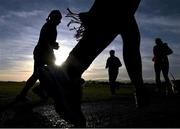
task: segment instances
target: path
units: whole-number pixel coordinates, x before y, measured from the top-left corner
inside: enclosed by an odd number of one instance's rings
[[[159,127],[163,128],[167,127],[171,128],[176,127],[180,127],[180,107],[179,96],[173,97],[163,97],[151,96],[151,103],[148,107],[140,109],[136,109],[134,102],[134,96],[122,96],[114,96],[111,100],[105,101],[82,103],[82,109],[87,119],[87,127],[120,127],[127,128],[125,127],[131,128],[136,127],[141,128],[141,127],[145,128],[154,127],[158,128]],[[55,111],[53,105],[41,104],[37,105],[29,103],[21,103],[12,109],[8,109],[0,114],[0,127],[32,127],[30,128],[37,127],[66,127],[74,127],[66,122],[67,121],[62,120],[59,116]]]

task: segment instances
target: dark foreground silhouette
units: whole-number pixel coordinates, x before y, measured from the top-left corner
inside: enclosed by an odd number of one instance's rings
[[[115,0],[111,1],[107,1],[95,0],[94,4],[88,12],[82,13],[78,15],[82,23],[84,30],[81,38],[78,43],[73,49],[64,63],[60,68],[49,66],[42,67],[40,71],[40,81],[45,88],[48,94],[52,97],[55,102],[55,109],[64,119],[73,124],[77,127],[86,127],[86,120],[81,110],[81,86],[84,81],[81,76],[99,54],[115,39],[117,35],[121,34],[123,42],[123,55],[125,64],[130,78],[132,82],[136,88],[136,95],[138,107],[142,107],[147,105],[147,95],[146,90],[143,84],[142,71],[141,57],[139,48],[140,46],[140,35],[139,31],[134,15],[139,5],[140,0],[123,0],[119,1]]]

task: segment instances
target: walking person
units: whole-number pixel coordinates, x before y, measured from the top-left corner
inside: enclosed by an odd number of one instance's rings
[[[163,43],[163,42],[160,38],[156,38],[155,40],[155,44],[156,44],[153,48],[153,52],[154,56],[152,60],[153,60],[154,64],[155,76],[156,84],[158,91],[161,96],[162,92],[162,86],[160,77],[161,73],[161,71],[163,75],[165,80],[165,84],[167,88],[168,94],[171,95],[173,93],[171,84],[168,76],[169,70],[169,64],[168,55],[172,54],[173,52],[169,47],[167,44],[168,43]]]
[[[114,96],[116,92],[115,91],[115,90],[117,86],[116,80],[119,72],[119,67],[123,66],[122,65],[118,57],[115,56],[115,52],[114,50],[110,50],[110,56],[107,60],[106,63],[106,67],[104,68],[108,68],[109,82],[112,96],[113,94]]]
[[[16,99],[19,100],[27,100],[27,94],[30,88],[32,88],[36,82],[39,78],[39,74],[38,72],[40,67],[47,65],[55,65],[55,55],[53,49],[58,49],[59,47],[58,43],[56,42],[57,34],[57,27],[61,21],[62,17],[61,12],[58,10],[52,10],[46,20],[46,22],[41,29],[40,34],[39,40],[35,48],[33,53],[34,57],[34,69],[33,73],[29,79],[27,80],[26,84],[23,88],[21,92],[17,95]],[[40,85],[32,90],[37,94],[37,95],[43,99],[47,98],[46,97],[43,91],[43,87],[41,86],[41,82]]]

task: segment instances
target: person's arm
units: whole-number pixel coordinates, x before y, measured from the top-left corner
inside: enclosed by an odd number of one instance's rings
[[[164,49],[165,53],[164,51],[165,55],[169,55],[173,53],[172,49],[169,47],[167,43],[164,43]]]
[[[109,66],[109,59],[108,57],[105,68],[107,69]]]
[[[122,65],[122,64],[119,58],[117,58],[118,60],[118,66],[121,67]]]
[[[58,42],[52,42],[51,44],[52,48],[57,50],[58,48],[59,50],[59,46]]]
[[[48,28],[46,31],[48,32],[46,32],[47,36],[46,34],[47,40],[49,43],[49,44],[52,48],[57,50],[59,47],[59,45],[57,41],[56,43],[57,36],[57,32],[56,27],[52,28]]]
[[[155,47],[153,47],[153,56],[152,61],[155,62],[155,57],[156,59],[155,54]]]
[[[57,48],[58,47],[58,43],[56,42],[57,34],[56,28],[54,28],[50,27],[48,23],[45,23],[42,28],[40,34],[39,42],[43,43],[43,45],[47,46],[51,46],[53,48]]]

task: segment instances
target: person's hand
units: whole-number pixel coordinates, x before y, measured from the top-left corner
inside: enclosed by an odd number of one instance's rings
[[[59,44],[57,42],[53,44],[53,49],[57,49],[55,50],[59,49]]]

